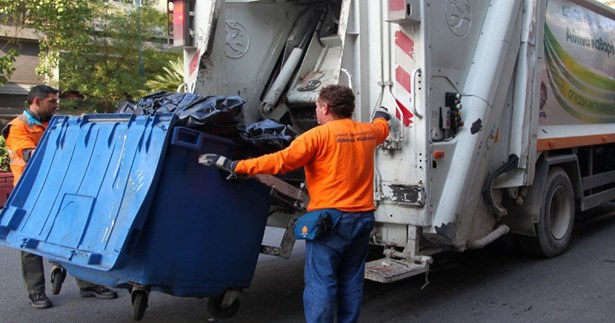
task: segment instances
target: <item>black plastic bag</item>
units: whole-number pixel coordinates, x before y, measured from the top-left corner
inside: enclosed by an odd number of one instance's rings
[[[244,121],[242,108],[246,101],[237,96],[214,96],[204,97],[190,93],[173,93],[160,91],[146,96],[136,103],[132,103],[126,101],[120,104],[117,109],[117,113],[130,113],[138,115],[152,115],[158,113],[173,113],[177,115],[179,120],[177,125],[187,127],[208,133],[229,137],[238,136],[239,130],[243,129]]]
[[[240,132],[241,138],[257,147],[262,153],[267,153],[283,149],[289,145],[292,140],[299,134],[293,128],[270,119],[265,119],[265,120],[247,125],[244,130]]]
[[[246,103],[243,99],[237,96],[211,96],[193,102],[187,106],[183,107],[174,113],[179,117],[179,124],[190,128],[213,134],[230,137],[237,135],[244,125],[244,119],[242,107]]]
[[[203,132],[228,138],[245,147],[249,148],[251,155],[258,155],[273,152],[287,147],[296,136],[297,132],[289,126],[268,119],[245,126],[244,122],[243,107],[245,100],[237,96],[211,96],[205,97],[189,93],[173,93],[160,91],[146,96],[136,103],[125,101],[117,105],[116,109],[117,113],[129,113],[139,115],[152,115],[158,113],[173,113],[178,117],[177,126],[183,126]]]

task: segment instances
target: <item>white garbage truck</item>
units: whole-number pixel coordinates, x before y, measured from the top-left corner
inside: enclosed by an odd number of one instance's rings
[[[382,259],[367,262],[365,278],[387,283],[428,271],[434,253],[480,248],[507,234],[525,252],[550,258],[564,252],[570,242],[576,212],[584,211],[615,200],[615,10],[594,1],[580,0],[168,0],[173,15],[173,45],[183,47],[185,63],[185,91],[206,95],[239,95],[247,101],[243,109],[247,123],[270,118],[303,131],[316,126],[314,107],[320,88],[334,83],[350,86],[357,96],[356,119],[369,122],[376,107],[386,106],[392,115],[390,136],[376,153],[375,175],[376,227],[372,234],[372,244],[383,247]],[[287,235],[280,248],[262,247],[262,252],[289,256]]]

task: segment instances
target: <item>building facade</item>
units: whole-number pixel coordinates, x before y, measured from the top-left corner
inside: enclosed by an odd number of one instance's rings
[[[14,49],[19,53],[13,65],[15,70],[8,83],[4,86],[0,88],[0,115],[12,115],[20,113],[24,106],[27,93],[31,87],[44,82],[44,78],[36,74],[36,69],[39,64],[39,53],[38,38],[32,31],[24,30],[15,33],[14,29],[4,28],[0,28],[0,55],[5,55],[9,50]]]

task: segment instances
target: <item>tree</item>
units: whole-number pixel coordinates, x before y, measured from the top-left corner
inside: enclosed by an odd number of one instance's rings
[[[18,55],[17,51],[13,49],[10,49],[5,52],[4,56],[0,57],[0,86],[4,86],[8,81],[15,70],[15,67],[13,66],[15,59]]]
[[[50,74],[57,64],[58,52],[70,48],[80,49],[88,40],[90,29],[87,19],[93,15],[93,8],[90,4],[95,1],[40,0],[22,1],[0,0],[0,24],[19,30],[20,29],[31,29],[39,33],[40,62],[39,71],[44,74]],[[4,62],[8,67],[9,63],[6,58]]]
[[[144,92],[148,90],[144,83],[148,78],[161,72],[167,61],[180,55],[163,51],[163,45],[159,40],[166,36],[166,14],[153,9],[151,1],[142,1],[142,6],[138,8],[120,3],[101,0],[78,1],[70,0],[41,0],[19,1],[0,0],[1,23],[18,28],[31,28],[40,33],[40,64],[37,72],[46,75],[53,85],[59,86],[62,91],[77,91],[83,96],[100,104],[100,111],[111,112],[116,102],[126,99],[136,99]],[[53,73],[59,68],[59,79]]]
[[[168,61],[166,65],[162,67],[162,73],[153,75],[147,80],[145,84],[149,91],[154,90],[158,90],[162,91],[173,92],[177,91],[179,86],[184,82],[183,73],[184,68],[183,63],[183,59],[178,57],[174,60]]]
[[[162,44],[154,40],[160,39],[161,32],[166,31],[166,16],[152,8],[145,6],[138,10],[133,7],[112,7],[107,4],[103,4],[98,8],[97,23],[97,28],[92,34],[91,41],[86,45],[87,53],[65,52],[62,57],[61,73],[60,84],[63,88],[78,89],[80,93],[99,99],[104,111],[108,112],[112,110],[116,102],[127,99],[135,99],[148,90],[145,84],[149,76],[159,74],[167,61],[179,55],[162,51]]]

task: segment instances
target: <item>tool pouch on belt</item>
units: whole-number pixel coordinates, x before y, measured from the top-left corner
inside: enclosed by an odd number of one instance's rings
[[[333,232],[335,226],[340,219],[342,214],[341,211],[334,209],[323,209],[319,210],[315,210],[298,217],[294,225],[294,233],[295,239],[309,240],[313,240],[319,237],[327,234]]]

